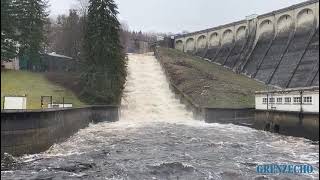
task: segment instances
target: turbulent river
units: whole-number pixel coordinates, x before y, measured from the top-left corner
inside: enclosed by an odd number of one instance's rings
[[[83,129],[63,143],[54,145],[46,152],[33,155],[27,155],[17,158],[6,154],[6,161],[1,163],[1,178],[6,179],[132,179],[136,180],[153,179],[195,180],[204,179],[317,179],[319,164],[319,148],[318,144],[302,138],[288,137],[229,124],[208,124],[200,120],[194,119],[192,113],[188,112],[171,91],[165,76],[158,61],[152,55],[129,55],[127,82],[121,106],[121,116],[119,122],[109,123],[91,124],[88,128]],[[314,174],[292,175],[261,175],[256,173],[256,166],[262,164],[272,164],[270,163],[289,164],[305,163],[310,164],[316,168]]]

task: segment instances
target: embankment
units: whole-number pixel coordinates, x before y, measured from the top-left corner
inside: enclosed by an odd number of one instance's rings
[[[243,75],[239,75],[216,64],[201,60],[200,58],[190,56],[174,49],[158,48],[157,51],[157,57],[164,67],[171,79],[173,84],[184,93],[190,97],[194,102],[202,107],[219,108],[254,108],[254,93],[257,91],[266,89],[265,85]]]
[[[230,123],[253,127],[254,119],[254,92],[259,89],[266,89],[264,85],[245,76],[240,76],[235,73],[220,66],[188,55],[173,49],[157,48],[154,53],[162,66],[170,83],[171,88],[183,103],[187,105],[188,109],[193,111],[195,116],[203,119],[209,123],[217,122],[226,123]]]
[[[312,140],[319,140],[319,123],[318,114],[306,113],[301,114],[293,112],[257,111],[254,108],[254,99],[255,91],[259,89],[265,89],[266,86],[245,76],[237,74],[216,64],[208,62],[196,57],[194,57],[173,49],[157,48],[155,51],[155,55],[160,62],[169,80],[171,88],[185,105],[198,117],[200,117],[209,123],[230,123],[283,134],[288,135],[308,138]]]

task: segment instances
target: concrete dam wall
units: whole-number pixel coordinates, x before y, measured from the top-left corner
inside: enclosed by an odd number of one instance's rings
[[[258,16],[251,16],[244,20],[192,33],[175,36],[175,48],[180,50],[209,60],[237,72],[266,83],[284,88],[302,87],[319,85],[319,0],[311,0],[298,4]]]

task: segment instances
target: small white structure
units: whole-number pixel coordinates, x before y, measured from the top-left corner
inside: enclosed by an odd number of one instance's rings
[[[164,38],[163,36],[157,36],[156,39],[157,37],[157,41],[161,41],[165,39]]]
[[[73,104],[69,103],[62,104],[62,103],[59,104],[55,103],[57,104],[54,103],[52,104],[48,104],[48,108],[72,108],[73,106]]]
[[[261,110],[269,110],[282,111],[305,112],[310,112],[319,113],[319,86],[314,86],[316,87],[296,88],[279,90],[265,91],[257,91],[255,94],[255,105],[256,109]]]
[[[5,96],[4,99],[4,109],[9,110],[22,110],[27,109],[27,97],[23,96],[14,96],[16,97]]]
[[[49,56],[59,57],[62,58],[71,59],[72,61],[73,58],[68,56],[60,55],[62,54],[58,54],[55,52],[51,52],[53,53],[48,53]]]
[[[12,60],[7,62],[5,61],[1,61],[1,65],[4,69],[19,70],[20,66],[19,68],[19,58],[17,57],[13,59]]]

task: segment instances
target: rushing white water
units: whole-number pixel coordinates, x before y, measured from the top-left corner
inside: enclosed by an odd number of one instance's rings
[[[301,138],[288,137],[229,124],[208,124],[202,121],[193,119],[192,113],[187,111],[171,91],[168,83],[159,63],[152,55],[129,55],[129,56],[127,81],[121,107],[121,119],[117,122],[109,123],[91,124],[88,128],[83,129],[63,143],[57,144],[44,153],[33,155],[27,155],[20,158],[13,158],[13,164],[5,165],[1,172],[2,179],[135,179],[193,179],[275,179],[279,178],[296,179],[317,179],[319,164],[319,146],[308,140]],[[272,163],[307,163],[317,168],[313,174],[291,175],[261,175],[256,173],[256,166],[260,164],[270,164]]]
[[[183,122],[194,120],[191,112],[186,111],[185,106],[179,102],[169,88],[169,85],[158,61],[151,55],[129,55],[128,69],[128,73],[127,83],[124,92],[121,109],[121,121],[128,123],[142,124],[146,123],[163,122],[177,122],[182,120]]]

